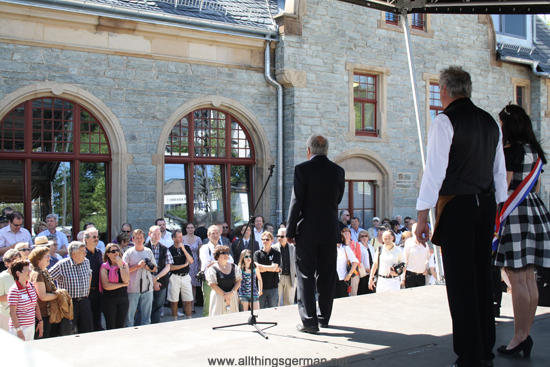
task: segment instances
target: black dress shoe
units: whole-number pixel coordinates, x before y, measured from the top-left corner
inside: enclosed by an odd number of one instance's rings
[[[301,332],[315,334],[319,332],[319,328],[317,327],[310,327],[299,324],[297,325],[296,326],[297,330]]]
[[[493,367],[494,365],[493,361],[491,360],[480,360],[480,366],[483,367]]]
[[[319,322],[319,327],[322,328],[329,328],[329,325],[328,324],[320,323]]]

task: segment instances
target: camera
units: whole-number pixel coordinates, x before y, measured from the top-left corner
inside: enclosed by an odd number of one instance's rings
[[[148,257],[144,259],[146,266],[148,266],[150,270],[153,270],[155,266]]]
[[[406,265],[403,261],[402,263],[396,264],[395,263],[392,267],[397,274],[400,275],[402,274]]]

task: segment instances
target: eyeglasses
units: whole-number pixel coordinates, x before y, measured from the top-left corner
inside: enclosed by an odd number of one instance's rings
[[[280,238],[285,238],[285,236],[278,235],[277,237]]]
[[[220,255],[228,255],[231,253],[227,252],[220,252]]]
[[[121,251],[118,249],[114,249],[108,252],[111,253],[117,253]]]
[[[97,236],[92,236],[90,237],[96,239],[100,238],[96,235]]]
[[[22,225],[23,224],[18,224],[11,223],[13,226],[17,227],[21,227]]]
[[[124,230],[121,232],[127,233],[131,233],[131,230],[126,230],[128,231]]]
[[[367,235],[361,235],[360,238],[369,238],[369,236]]]
[[[263,238],[262,239],[261,238],[262,242],[266,242],[271,240],[268,238]]]
[[[21,248],[23,249],[19,249],[18,251],[23,252],[23,251],[25,252],[29,252],[32,250],[29,248]]]
[[[249,259],[252,257],[250,255],[246,255],[245,254],[244,259]]]
[[[222,226],[222,228],[230,228],[227,226]]]

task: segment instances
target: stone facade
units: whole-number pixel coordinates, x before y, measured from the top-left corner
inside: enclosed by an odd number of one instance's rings
[[[377,184],[387,197],[377,197],[378,216],[392,217],[398,214],[416,217],[415,207],[421,178],[421,159],[403,31],[394,26],[380,26],[380,11],[336,1],[307,0],[307,14],[303,18],[302,36],[283,35],[277,47],[276,68],[306,72],[306,85],[285,88],[285,199],[290,196],[292,184],[292,167],[305,159],[304,143],[310,132],[321,132],[331,137],[330,157],[334,159],[350,150],[356,150],[356,155],[374,163],[384,176],[383,167],[391,168],[388,179]],[[430,33],[422,36],[417,32],[412,33],[412,49],[416,71],[419,107],[424,138],[426,133],[426,81],[424,75],[437,75],[440,70],[450,65],[460,65],[471,73],[473,81],[473,102],[497,118],[498,113],[512,98],[514,92],[511,77],[531,80],[532,116],[535,127],[547,150],[550,148],[548,127],[549,119],[545,117],[547,88],[541,78],[534,76],[529,68],[505,63],[492,67],[487,28],[493,24],[483,24],[477,15],[431,15],[429,22]],[[387,79],[387,139],[355,136],[349,129],[349,74],[345,72],[348,63],[387,68],[391,71]],[[546,173],[543,177],[542,197],[547,203],[550,187],[550,178]]]
[[[164,166],[163,147],[168,133],[176,121],[195,107],[218,106],[242,117],[242,122],[251,133],[257,156],[255,191],[259,194],[268,164],[274,163],[277,155],[277,91],[265,81],[262,68],[262,40],[243,40],[237,36],[232,38],[231,53],[223,45],[224,41],[210,35],[203,44],[196,32],[192,35],[194,44],[178,57],[168,45],[165,50],[145,49],[150,37],[125,35],[128,42],[120,53],[115,43],[77,45],[78,37],[96,39],[106,32],[113,39],[116,27],[105,30],[87,28],[70,33],[70,43],[54,45],[52,41],[42,41],[31,32],[16,40],[12,30],[0,27],[0,102],[23,88],[38,85],[73,87],[86,92],[103,103],[113,119],[102,123],[114,123],[113,133],[120,132],[121,157],[116,167],[122,171],[120,183],[125,200],[120,214],[112,225],[112,231],[117,230],[122,222],[130,222],[137,228],[148,228],[154,219],[162,215]],[[421,161],[403,31],[398,28],[381,23],[381,12],[341,2],[324,0],[300,1],[299,20],[301,35],[282,34],[276,45],[273,73],[284,86],[284,201],[283,220],[285,220],[291,193],[294,166],[305,159],[305,142],[312,131],[329,135],[331,145],[329,157],[347,168],[347,179],[376,181],[377,190],[377,215],[381,217],[416,216],[415,205],[421,178]],[[431,15],[427,33],[413,32],[412,41],[424,144],[429,122],[426,115],[426,83],[449,65],[461,65],[472,74],[473,82],[473,102],[495,116],[513,98],[511,78],[530,79],[532,117],[534,126],[549,152],[549,130],[548,82],[534,75],[528,67],[494,62],[488,28],[493,26],[476,15]],[[356,136],[350,118],[350,77],[355,67],[379,70],[384,76],[384,120],[380,138]],[[271,223],[277,223],[277,183],[274,175],[261,210]],[[550,177],[547,173],[543,175],[542,198],[548,203]],[[22,20],[11,20],[19,27],[25,26]],[[132,49],[132,42],[139,42],[139,49]],[[7,112],[0,103],[0,116]],[[170,33],[167,25],[161,32]],[[158,45],[166,42],[155,38]]]

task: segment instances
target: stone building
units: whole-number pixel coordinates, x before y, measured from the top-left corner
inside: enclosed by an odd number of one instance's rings
[[[286,219],[294,166],[305,159],[305,140],[314,131],[330,136],[330,157],[346,169],[347,191],[341,207],[364,219],[366,227],[372,217],[415,216],[415,204],[421,177],[421,160],[402,28],[398,16],[333,0],[156,0],[0,0],[0,184],[3,188],[0,203],[23,209],[27,227],[51,212],[59,213],[61,226],[77,228],[92,220],[106,238],[115,236],[124,221],[144,229],[163,216],[172,228],[190,219],[227,220],[232,227],[247,220],[269,174],[268,165],[275,164],[275,171],[257,211],[274,224]],[[423,143],[432,118],[442,110],[438,103],[438,71],[451,64],[461,65],[473,75],[474,102],[495,116],[510,100],[524,105],[530,112],[537,131],[547,149],[549,113],[548,56],[527,62],[529,47],[544,55],[549,28],[535,17],[523,16],[524,36],[511,26],[514,20],[505,16],[449,15],[413,15],[410,20],[423,132]],[[550,179],[544,174],[541,196],[547,203]],[[281,87],[283,118],[278,121],[278,83]],[[510,57],[509,50],[516,50],[525,59]],[[515,39],[521,48],[513,49]]]

